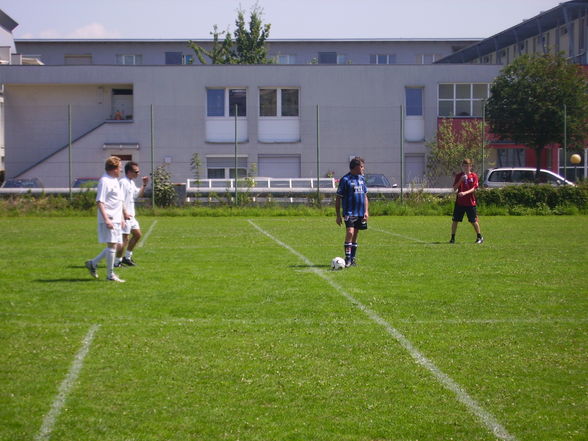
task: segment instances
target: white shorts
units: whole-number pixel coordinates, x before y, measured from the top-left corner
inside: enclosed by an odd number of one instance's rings
[[[122,229],[122,234],[126,235],[130,234],[132,230],[139,230],[140,226],[138,222],[135,217],[130,218],[132,219],[126,220],[125,221],[125,228]]]
[[[114,223],[114,229],[108,229],[105,223],[100,222],[98,225],[98,239],[100,243],[122,243],[122,239],[121,224],[119,223]]]

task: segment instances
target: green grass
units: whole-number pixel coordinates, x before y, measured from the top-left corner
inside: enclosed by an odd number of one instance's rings
[[[334,217],[258,217],[250,221],[284,245],[259,232],[246,218],[174,217],[141,217],[144,234],[153,226],[144,245],[134,253],[140,266],[119,271],[127,284],[107,284],[102,264],[99,281],[91,279],[82,263],[97,254],[95,218],[0,218],[0,440],[34,440],[91,326],[100,326],[52,428],[50,440],[174,441],[253,440],[395,441],[488,440],[500,439],[426,369],[384,328],[360,309],[367,308],[403,335],[442,372],[458,384],[517,440],[583,440],[587,439],[588,317],[588,217],[485,217],[480,220],[487,243],[475,246],[473,229],[465,223],[459,227],[456,245],[448,245],[450,222],[448,217],[372,217],[369,230],[360,234],[359,267],[337,272],[328,270],[331,258],[342,254],[343,230],[335,225]],[[282,245],[289,246],[308,260],[303,260]]]

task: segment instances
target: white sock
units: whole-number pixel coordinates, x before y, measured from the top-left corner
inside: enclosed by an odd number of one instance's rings
[[[104,249],[103,249],[101,253],[97,255],[93,260],[92,258],[92,262],[94,266],[98,266],[98,265],[106,256],[109,249],[108,247]]]
[[[113,273],[113,270],[116,253],[116,249],[112,248],[107,248],[106,260],[107,270],[107,277],[111,277]]]
[[[132,257],[133,252],[128,250],[127,250],[125,254],[125,257],[129,259],[133,258]]]

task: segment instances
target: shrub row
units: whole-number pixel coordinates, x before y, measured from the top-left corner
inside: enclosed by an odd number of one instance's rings
[[[561,215],[588,214],[588,183],[574,187],[554,187],[547,185],[531,185],[515,186],[493,189],[480,189],[477,193],[480,215]],[[256,204],[249,198],[240,199],[240,207],[232,206],[229,199],[224,202],[216,201],[215,205],[186,205],[182,207],[156,208],[139,207],[139,213],[147,215],[194,216],[332,216],[334,212],[334,197],[329,196],[322,199],[320,208],[314,198],[309,198],[306,204],[295,204],[287,205],[270,202]],[[71,215],[83,216],[95,214],[95,191],[74,193],[71,200],[66,196],[39,194],[12,195],[0,200],[0,216],[42,215],[51,216]],[[381,194],[372,191],[370,195],[370,214],[374,216],[383,215],[448,215],[452,213],[455,196],[430,194],[423,191],[405,193],[402,203],[398,195]]]

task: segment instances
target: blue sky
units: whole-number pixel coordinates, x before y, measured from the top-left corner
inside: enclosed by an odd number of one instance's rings
[[[215,23],[222,29],[233,29],[236,12],[239,7],[247,11],[257,2],[263,10],[264,22],[272,24],[270,38],[475,38],[488,37],[558,5],[560,0],[178,0],[13,0],[0,8],[20,24],[13,33],[16,38],[169,38],[174,39],[207,38]]]

